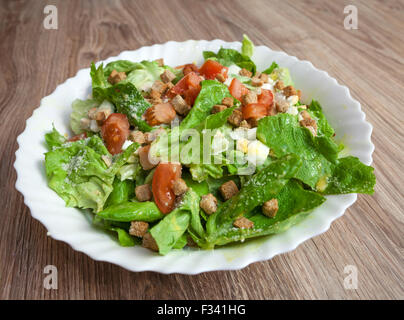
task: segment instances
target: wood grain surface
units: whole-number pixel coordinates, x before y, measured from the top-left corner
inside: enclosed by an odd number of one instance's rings
[[[215,1],[168,0],[122,1],[48,0],[13,1],[1,0],[0,5],[0,219],[0,298],[5,299],[329,299],[404,299],[404,248],[403,182],[404,146],[403,142],[404,80],[404,1],[291,1],[237,0]],[[323,234],[305,242],[292,252],[278,256],[269,261],[255,263],[239,271],[206,273],[194,276],[160,274],[151,272],[133,273],[108,263],[96,262],[66,244],[47,237],[45,228],[31,217],[21,195],[15,189],[16,173],[13,167],[17,145],[16,138],[25,129],[25,122],[39,104],[41,98],[48,95],[61,83],[92,62],[116,55],[123,51],[172,40],[205,39],[239,40],[244,32],[258,45],[265,45],[309,61],[349,87],[354,98],[360,101],[369,121],[374,127],[372,138],[376,148],[373,157],[377,180],[376,191],[373,196],[359,195],[357,202]],[[43,26],[44,6],[52,3],[58,8],[58,30],[46,30]],[[359,30],[345,30],[343,8],[349,4],[358,6]],[[47,264],[58,267],[58,290],[43,289],[44,268]],[[358,268],[358,289],[344,290],[344,269],[349,264]]]

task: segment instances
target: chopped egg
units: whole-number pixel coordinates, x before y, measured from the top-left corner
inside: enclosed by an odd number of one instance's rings
[[[268,156],[269,152],[269,148],[258,140],[256,140],[249,143],[248,148],[247,157],[248,161],[256,165],[256,166],[261,165],[264,163]]]
[[[213,155],[217,155],[225,151],[229,146],[229,142],[225,137],[221,131],[217,131],[214,136],[213,138],[212,147],[212,153]]]
[[[124,150],[126,150],[132,143],[133,145],[133,141],[127,140],[126,140],[123,145],[122,148]]]
[[[249,141],[247,139],[243,138],[242,138],[238,140],[237,139],[236,145],[236,149],[244,153],[247,153],[248,151],[248,147]]]
[[[293,106],[290,106],[286,112],[287,113],[293,115],[298,115],[299,112],[297,107]]]

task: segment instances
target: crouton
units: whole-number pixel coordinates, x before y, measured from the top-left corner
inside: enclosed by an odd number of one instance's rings
[[[144,144],[146,141],[143,133],[140,131],[134,130],[136,131],[131,131],[129,135],[129,140],[130,140],[139,144]]]
[[[138,154],[139,156],[139,160],[141,165],[144,170],[149,170],[155,167],[158,163],[159,162],[154,159],[149,159],[149,155],[150,145],[149,145],[139,148]]]
[[[279,80],[275,83],[274,88],[274,89],[279,90],[283,90],[285,87],[284,82],[281,80]]]
[[[264,82],[262,83],[267,83],[269,82],[269,78],[268,74],[263,73],[258,77]]]
[[[224,200],[226,201],[228,200],[235,195],[238,194],[239,190],[237,186],[233,180],[229,180],[229,181],[224,183],[220,186],[219,190]]]
[[[80,128],[84,130],[89,130],[90,126],[90,124],[91,120],[88,118],[81,118],[80,121]]]
[[[142,241],[142,247],[158,252],[159,250],[158,246],[155,240],[150,233],[147,233],[143,236]]]
[[[102,110],[97,111],[95,115],[95,119],[99,125],[102,125],[104,122],[109,116],[112,112],[111,110],[104,109]]]
[[[154,105],[146,110],[145,115],[146,122],[151,126],[154,126],[162,124],[169,124],[175,118],[176,114],[175,110],[172,105],[171,103],[161,103]]]
[[[182,97],[181,95],[176,95],[171,101],[171,103],[173,106],[176,112],[181,115],[185,115],[189,112],[190,108],[190,107]]]
[[[227,106],[223,105],[214,105],[211,110],[212,115],[213,114],[221,112],[226,109],[227,109]]]
[[[205,213],[209,215],[213,214],[217,209],[217,199],[210,193],[211,194],[203,195],[200,202],[200,206]]]
[[[94,108],[89,109],[87,113],[88,118],[92,120],[95,120],[95,117],[98,109],[94,107]]]
[[[301,90],[297,90],[298,101],[299,100],[300,101],[302,93]]]
[[[135,190],[135,194],[138,201],[142,202],[151,200],[152,196],[151,188],[149,184],[146,184],[142,185],[136,186]]]
[[[259,78],[255,76],[251,78],[251,82],[252,86],[258,87],[262,86],[264,82]]]
[[[284,100],[279,100],[281,101],[276,102],[275,106],[277,111],[281,113],[285,113],[289,108],[289,103]]]
[[[198,67],[194,64],[193,63],[191,64],[186,64],[183,69],[183,73],[185,77],[188,73],[189,73],[193,72],[198,71]]]
[[[161,80],[165,83],[168,83],[172,81],[176,78],[175,74],[171,71],[167,69],[160,75]]]
[[[234,126],[239,127],[241,122],[243,119],[242,112],[240,110],[234,109],[232,113],[227,120],[230,124]]]
[[[149,227],[149,225],[147,222],[141,221],[131,221],[131,225],[129,230],[129,234],[133,236],[139,237],[143,237],[146,234]]]
[[[244,68],[242,68],[239,72],[239,73],[241,76],[250,77],[252,76],[252,72]]]
[[[251,127],[251,125],[246,121],[248,120],[243,120],[242,122],[241,120],[240,127],[250,129]]]
[[[308,119],[304,119],[300,121],[299,120],[300,125],[305,127],[309,129],[315,137],[317,134],[317,124],[315,120],[310,118],[306,118]]]
[[[298,94],[297,93],[294,87],[290,85],[283,88],[283,94],[287,97],[293,96]]]
[[[242,96],[242,101],[244,105],[247,105],[251,103],[257,103],[258,99],[257,94],[253,91],[249,91],[248,93]]]
[[[250,220],[244,217],[239,217],[233,222],[233,226],[237,228],[244,229],[250,229],[254,227],[254,223]]]
[[[188,189],[188,188],[184,180],[180,178],[178,178],[173,181],[173,191],[176,196],[179,196],[185,193]]]
[[[108,78],[108,82],[114,85],[114,84],[118,83],[123,80],[127,77],[125,72],[118,72],[114,69],[110,74]]]
[[[215,78],[217,78],[215,79],[222,83],[225,82],[226,78],[225,77],[222,73],[218,73]]]
[[[258,126],[258,120],[260,119],[254,118],[250,118],[248,119],[247,120],[247,121],[251,128],[259,127]]]
[[[154,89],[151,89],[149,94],[149,98],[150,100],[154,100],[161,99],[162,94],[158,91]]]
[[[155,63],[156,61],[159,67],[163,67],[164,65],[164,59],[163,58],[159,58],[159,59],[154,60]]]
[[[162,82],[163,81],[157,80],[153,83],[153,84],[151,89],[156,91],[161,94],[160,95],[166,92],[165,91],[167,90],[167,84]]]
[[[226,97],[222,99],[221,104],[226,106],[229,107],[233,107],[234,103],[234,99],[231,97]]]
[[[265,202],[262,207],[262,211],[264,215],[271,218],[275,217],[276,214],[279,208],[278,207],[278,200],[275,198]]]

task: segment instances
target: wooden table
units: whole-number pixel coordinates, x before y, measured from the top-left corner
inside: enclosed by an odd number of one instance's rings
[[[1,158],[0,173],[1,187],[0,262],[0,298],[9,299],[325,299],[404,298],[404,262],[403,168],[404,54],[404,1],[250,1],[242,0],[208,1],[173,0],[159,1],[51,1],[3,1],[0,6],[0,113],[1,117],[0,142]],[[133,273],[108,263],[96,262],[66,244],[47,237],[45,228],[31,217],[21,195],[14,188],[16,173],[13,167],[17,145],[16,138],[24,129],[25,123],[44,96],[49,95],[59,84],[92,62],[116,55],[120,52],[170,40],[207,39],[239,40],[244,32],[255,42],[310,61],[350,88],[353,97],[359,101],[374,129],[372,139],[375,145],[374,164],[377,180],[376,191],[373,196],[359,196],[357,201],[344,216],[333,223],[329,231],[306,242],[292,252],[278,256],[269,261],[253,264],[239,271],[206,273],[195,276],[165,275],[149,272]],[[344,30],[344,6],[351,3],[358,7],[359,30]],[[44,7],[48,4],[55,4],[58,10],[58,30],[47,30],[43,27]],[[44,269],[45,265],[55,265],[59,272],[58,290],[43,289]],[[349,264],[358,268],[358,289],[344,290],[344,269]]]

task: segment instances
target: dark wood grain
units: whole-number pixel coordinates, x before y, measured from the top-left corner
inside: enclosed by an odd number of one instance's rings
[[[403,170],[404,32],[404,1],[257,1],[229,0],[223,1],[157,0],[137,1],[80,1],[76,0],[54,1],[4,1],[0,2],[0,158],[0,299],[222,299],[315,299],[326,298],[359,299],[404,298],[404,260]],[[269,261],[253,264],[239,271],[206,273],[194,276],[157,274],[151,272],[133,273],[107,263],[96,262],[72,249],[66,244],[47,237],[45,228],[31,217],[21,195],[14,188],[16,173],[13,167],[17,147],[16,138],[25,128],[25,121],[39,104],[41,98],[51,93],[58,85],[94,60],[101,60],[120,52],[170,40],[207,39],[239,40],[246,32],[253,41],[310,61],[349,87],[354,98],[360,101],[369,121],[374,125],[373,141],[375,145],[374,164],[377,180],[375,196],[359,196],[357,201],[326,233],[307,241],[292,252],[278,256]],[[343,7],[351,2],[359,8],[359,30],[345,30],[343,26]],[[60,21],[58,30],[46,30],[43,26],[45,4],[56,4]],[[59,270],[59,290],[43,289],[44,266],[52,264]],[[357,265],[360,281],[357,290],[345,290],[343,284],[345,265]]]

